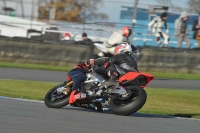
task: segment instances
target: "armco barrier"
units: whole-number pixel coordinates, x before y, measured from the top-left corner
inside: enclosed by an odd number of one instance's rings
[[[74,42],[69,42],[69,44],[64,42],[60,43],[55,41],[54,43],[32,40],[16,38],[15,39],[11,38],[0,38],[0,61],[21,62],[41,64],[65,65],[74,65],[87,58],[90,57],[92,49],[91,47],[83,45],[71,44]],[[140,56],[138,60],[138,67],[140,71],[155,71],[176,72],[196,73],[200,74],[200,50],[175,49],[167,48],[161,48],[143,47],[140,52]],[[95,54],[97,51],[95,49]]]
[[[192,73],[196,73],[200,74],[200,50],[183,49],[163,48],[157,48],[147,47],[143,47],[140,54],[140,58],[138,60],[138,65],[141,70],[148,71],[155,71],[174,72],[179,72]]]
[[[72,44],[70,44],[48,43],[40,41],[23,40],[15,39],[0,39],[0,61],[20,62],[33,63],[45,64],[64,65],[76,64],[79,62],[84,60],[84,59],[89,57],[91,52],[91,47],[82,45]]]

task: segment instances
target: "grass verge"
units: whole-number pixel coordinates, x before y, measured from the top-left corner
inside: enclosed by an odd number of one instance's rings
[[[40,64],[36,64],[20,63],[4,62],[0,62],[0,67],[13,68],[20,68],[31,69],[42,70],[46,70],[61,71],[70,71],[72,68],[72,66],[60,66],[50,65]]]
[[[194,90],[188,90],[166,89],[162,89],[146,88],[146,90],[148,97],[147,101],[143,108],[139,111],[143,113],[154,114],[158,114],[175,116],[180,117],[196,118],[200,119],[200,91]],[[13,97],[17,98],[21,98],[39,100],[43,100],[45,95],[49,89],[60,83],[54,82],[48,82],[32,81],[4,80],[0,80],[0,95],[3,96]]]
[[[152,74],[157,78],[162,78],[177,79],[192,80],[200,80],[200,74],[195,74],[181,73],[174,73],[170,72],[172,73],[166,72],[148,72]]]
[[[72,66],[63,66],[47,65],[32,64],[20,63],[3,62],[0,62],[0,67],[15,68],[23,68],[30,69],[45,70],[62,71],[69,71],[74,67]],[[150,73],[152,74],[157,78],[165,78],[178,79],[195,80],[200,80],[200,75],[198,74],[179,73],[175,73],[159,72],[148,72],[146,73]]]
[[[60,84],[56,82],[50,82],[34,81],[16,80],[0,80],[0,94],[1,96],[5,96],[17,98],[20,98],[34,100],[43,100],[45,95],[46,95],[47,91],[48,91],[56,85]]]
[[[200,99],[199,94],[200,96],[200,91],[196,90],[183,90],[173,89],[151,88],[147,88],[144,90],[146,90],[148,97],[147,101],[143,108],[139,111],[141,112],[151,114],[160,114],[174,116],[179,117],[196,118],[200,119]]]

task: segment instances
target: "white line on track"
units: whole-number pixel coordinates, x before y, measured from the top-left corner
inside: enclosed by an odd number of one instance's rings
[[[44,103],[43,101],[35,100],[31,100],[19,98],[14,98],[2,96],[0,96],[0,99],[9,99],[23,101],[31,102]]]

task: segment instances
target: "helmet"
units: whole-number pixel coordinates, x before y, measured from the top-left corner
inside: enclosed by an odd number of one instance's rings
[[[122,31],[124,36],[127,37],[129,37],[132,33],[132,31],[130,27],[128,26],[124,26],[126,27],[123,27]]]
[[[132,49],[130,45],[126,42],[121,42],[123,43],[119,43],[117,47],[115,48],[114,55],[116,55],[120,53],[125,52],[127,51],[132,52]]]

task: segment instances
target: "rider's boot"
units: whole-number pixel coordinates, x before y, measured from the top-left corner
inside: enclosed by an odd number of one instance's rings
[[[90,100],[90,98],[87,93],[83,84],[82,82],[79,88],[79,91],[76,92],[74,96],[76,100],[84,102],[89,102]]]

